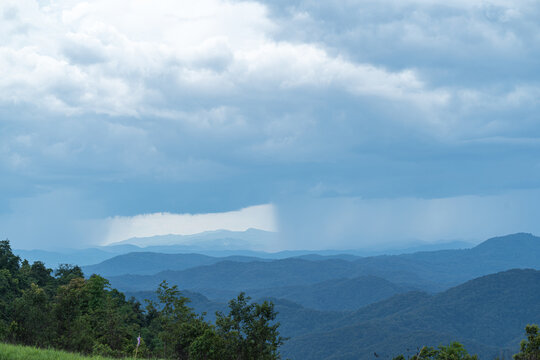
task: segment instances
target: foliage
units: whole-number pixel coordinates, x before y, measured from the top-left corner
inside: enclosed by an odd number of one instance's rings
[[[209,324],[205,323],[201,318],[196,316],[192,310],[186,304],[190,301],[185,297],[181,296],[177,286],[169,287],[166,282],[162,282],[158,289],[158,296],[161,306],[161,311],[157,311],[154,304],[149,304],[149,312],[157,312],[157,317],[153,320],[158,322],[160,346],[163,356],[168,357],[174,357],[178,359],[189,359],[190,351],[190,347],[194,340],[201,336],[208,327],[209,329]]]
[[[274,359],[279,358],[277,350],[283,343],[284,339],[280,336],[278,331],[279,323],[271,324],[275,321],[276,315],[273,304],[265,301],[261,304],[255,303],[249,303],[250,298],[246,297],[244,293],[240,293],[237,299],[231,300],[229,303],[230,312],[226,317],[221,313],[217,313],[216,325],[218,328],[218,334],[222,336],[226,341],[229,352],[242,359]]]
[[[145,310],[135,299],[126,300],[125,295],[111,288],[108,280],[98,275],[93,275],[85,279],[79,266],[62,265],[54,272],[39,261],[32,264],[13,255],[8,241],[0,241],[0,341],[46,348],[55,348],[90,355],[121,357],[135,355],[137,335],[143,338],[137,352],[138,357],[160,357],[169,359],[226,360],[279,359],[278,347],[283,343],[278,331],[279,324],[275,323],[276,313],[271,303],[265,302],[261,304],[252,303],[242,294],[230,303],[231,310],[228,316],[219,315],[219,324],[215,326],[206,321],[187,306],[190,300],[182,295],[176,286],[169,287],[166,282],[162,282],[157,290],[159,303],[150,302]],[[32,359],[26,351],[23,355],[14,355],[10,358]],[[9,348],[10,352],[19,354],[19,349]]]
[[[463,346],[463,345],[457,342],[454,342],[447,346],[440,345],[437,349],[430,347],[422,347],[417,354],[413,355],[409,360],[476,360],[478,359],[477,355],[469,355]],[[400,355],[393,360],[405,360],[404,355]]]
[[[527,339],[522,340],[520,346],[520,352],[514,355],[515,360],[540,360],[540,334],[538,325],[527,325],[525,329]]]
[[[483,359],[493,359],[498,356],[507,359],[519,350],[519,338],[526,324],[540,318],[540,303],[537,298],[540,293],[540,271],[530,270],[512,270],[482,277],[434,295],[408,293],[362,308],[357,311],[329,316],[327,312],[308,312],[284,306],[282,302],[275,301],[283,319],[281,330],[284,335],[293,337],[279,349],[284,357],[312,360],[336,357],[342,360],[372,358],[375,352],[382,358],[387,359],[404,352],[406,357],[412,355],[416,348],[426,345],[450,344],[453,340],[464,344],[467,350]],[[295,329],[291,329],[293,321]]]

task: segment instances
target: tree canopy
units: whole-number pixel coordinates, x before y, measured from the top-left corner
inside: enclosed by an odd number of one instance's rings
[[[253,303],[243,293],[229,303],[230,310],[228,314],[217,314],[216,324],[205,321],[203,315],[197,315],[188,305],[190,300],[183,296],[176,286],[170,286],[164,281],[157,290],[159,302],[154,303],[149,301],[146,307],[133,298],[126,300],[124,293],[111,288],[108,280],[95,274],[85,279],[80,267],[64,264],[53,272],[41,262],[30,263],[14,255],[8,240],[0,241],[0,341],[42,347],[48,347],[82,353],[117,357],[132,356],[137,346],[137,337],[143,338],[137,351],[138,357],[157,357],[171,359],[239,360],[258,359],[280,359],[278,347],[284,342],[279,334],[274,307],[271,302]]]

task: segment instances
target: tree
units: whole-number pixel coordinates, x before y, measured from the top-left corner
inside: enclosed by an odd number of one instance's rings
[[[251,303],[243,293],[229,303],[229,315],[217,314],[217,326],[205,321],[202,315],[196,315],[188,305],[189,299],[182,296],[176,285],[171,287],[164,281],[158,288],[159,305],[149,302],[145,313],[141,308],[141,304],[134,299],[127,300],[124,294],[111,288],[108,280],[96,274],[85,280],[80,267],[62,264],[54,273],[41,262],[30,263],[14,255],[7,240],[0,242],[0,340],[41,347],[51,347],[80,353],[121,357],[133,355],[138,334],[143,337],[138,355],[147,357],[156,356],[185,360],[248,360],[255,359],[268,360],[279,359],[278,347],[284,342],[277,331],[279,324],[275,322],[276,314],[273,304],[265,301],[261,304]]]
[[[280,324],[275,321],[277,314],[274,309],[274,304],[265,300],[262,304],[248,302],[250,298],[246,297],[244,293],[240,293],[238,297],[229,302],[230,313],[226,316],[221,313],[217,313],[216,325],[218,332],[226,341],[228,350],[234,359],[280,359],[278,349],[283,343],[285,339],[280,336],[278,329]]]
[[[170,288],[165,280],[159,286],[157,291],[159,300],[161,304],[161,311],[156,319],[159,323],[160,327],[159,337],[161,341],[163,356],[174,356],[178,359],[189,359],[189,353],[192,342],[203,334],[211,327],[194,313],[192,309],[187,306],[190,300],[182,296],[176,285]],[[156,309],[154,304],[149,304],[149,313]]]
[[[409,359],[413,360],[476,360],[478,359],[477,355],[469,355],[463,346],[463,345],[457,342],[454,342],[447,346],[440,346],[436,349],[432,347],[422,347],[418,353],[414,355]],[[398,355],[400,356],[394,357],[394,360],[403,360],[406,358],[402,355]]]
[[[131,353],[134,347],[133,341],[140,330],[138,315],[133,313],[133,305],[125,301],[125,297],[115,290],[110,290],[108,280],[94,274],[87,280],[75,277],[66,285],[59,286],[56,299],[55,308],[57,332],[56,342],[58,347],[72,351],[87,353],[93,353],[97,355],[120,356]]]
[[[81,278],[75,278],[65,285],[58,287],[55,305],[55,322],[57,335],[55,341],[56,347],[71,351],[90,353],[92,350],[92,344],[94,340],[92,335],[89,323],[86,318],[87,310],[85,304],[88,300],[85,294],[85,279]]]
[[[189,349],[190,360],[223,360],[232,359],[231,354],[227,350],[227,344],[224,338],[218,335],[213,327],[208,327],[205,331],[192,342]]]
[[[540,334],[538,325],[527,325],[525,329],[527,339],[522,340],[520,346],[520,352],[514,355],[514,360],[540,360]]]
[[[79,266],[75,266],[67,264],[60,264],[58,268],[54,273],[55,276],[59,285],[65,285],[69,283],[72,279],[77,278],[85,278],[81,268]]]
[[[20,258],[13,254],[8,240],[2,240],[0,243],[0,269],[7,269],[12,274],[16,273],[19,269]]]
[[[50,326],[52,321],[50,308],[51,304],[44,290],[34,283],[32,283],[30,288],[23,291],[22,296],[16,299],[13,304],[14,313],[10,337],[17,342],[27,345],[42,346],[46,346],[50,344],[51,335]]]
[[[8,240],[0,241],[0,340],[8,336],[12,336],[13,332],[8,329],[13,329],[12,320],[13,311],[12,306],[14,300],[21,295],[21,287],[19,274],[20,262],[20,258],[13,254]]]

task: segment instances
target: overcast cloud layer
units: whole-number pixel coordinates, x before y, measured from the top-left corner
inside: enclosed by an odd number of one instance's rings
[[[522,213],[539,214],[540,162],[540,5],[537,1],[453,1],[447,4],[432,0],[370,1],[282,1],[252,2],[205,0],[194,2],[162,1],[52,1],[6,0],[0,6],[0,235],[12,239],[15,247],[38,247],[101,243],[108,235],[100,219],[155,213],[208,213],[232,211],[255,205],[274,203],[285,248],[353,248],[405,240],[477,239],[515,230],[540,233],[540,223]]]

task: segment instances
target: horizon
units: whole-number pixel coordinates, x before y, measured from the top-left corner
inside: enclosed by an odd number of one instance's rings
[[[444,250],[465,250],[470,249],[494,239],[507,238],[523,235],[539,238],[536,234],[523,232],[505,234],[478,240],[469,240],[451,239],[427,242],[414,239],[410,239],[389,245],[381,246],[350,248],[294,248],[273,250],[269,248],[255,247],[248,241],[244,241],[245,248],[233,243],[231,248],[225,243],[218,243],[224,240],[231,241],[244,239],[247,234],[255,232],[254,238],[258,240],[257,235],[278,235],[274,232],[250,228],[243,231],[233,231],[221,229],[205,231],[188,235],[174,234],[157,235],[148,237],[136,237],[113,243],[86,247],[18,248],[11,246],[15,251],[21,251],[30,253],[34,251],[41,252],[62,253],[66,254],[95,249],[109,251],[118,255],[127,254],[126,250],[118,251],[118,249],[128,247],[143,250],[149,249],[156,253],[173,254],[214,254],[212,256],[224,256],[219,254],[228,254],[227,256],[237,254],[261,254],[272,255],[291,253],[328,255],[351,255],[363,257],[368,256],[393,255]],[[208,234],[217,236],[208,238]],[[159,241],[166,238],[165,242]]]

